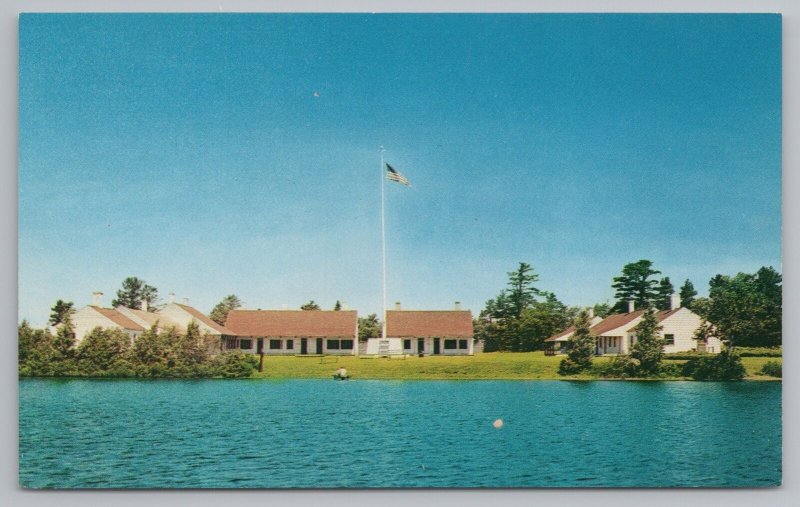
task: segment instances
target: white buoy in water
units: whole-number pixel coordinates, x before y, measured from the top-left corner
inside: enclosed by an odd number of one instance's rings
[[[499,429],[503,427],[503,423],[504,424],[502,419],[496,419],[493,423],[494,428]]]

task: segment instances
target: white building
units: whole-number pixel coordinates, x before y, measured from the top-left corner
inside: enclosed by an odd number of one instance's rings
[[[273,355],[357,355],[358,320],[356,311],[288,310],[231,310],[228,315],[225,327],[237,336],[226,341],[226,349],[237,349],[252,353],[261,353]]]
[[[226,350],[231,349],[238,338],[236,334],[225,326],[220,325],[198,310],[188,305],[188,301],[184,300],[184,304],[170,302],[163,309],[159,310],[158,315],[164,317],[181,328],[186,329],[193,322],[197,324],[201,334],[207,334],[218,338],[219,348],[214,350]]]
[[[664,352],[668,353],[685,352],[695,350],[711,353],[720,353],[722,346],[721,341],[717,338],[710,338],[707,343],[698,343],[694,338],[694,333],[700,326],[702,322],[701,317],[685,307],[680,307],[680,298],[674,294],[671,299],[671,309],[656,312],[656,318],[662,328],[659,332],[659,336],[665,341]],[[636,340],[636,328],[644,314],[644,310],[635,311],[631,301],[628,313],[612,315],[591,326],[590,330],[595,336],[595,346],[597,355],[612,354],[628,354]],[[565,331],[545,340],[558,346],[560,352],[565,352],[565,344],[574,331],[574,327],[570,327]]]
[[[115,308],[102,308],[102,292],[93,292],[93,304],[76,311],[71,318],[74,327],[75,337],[75,347],[79,346],[84,337],[94,329],[98,327],[105,329],[119,329],[128,334],[132,342],[145,331],[145,327],[136,322]]]
[[[403,310],[397,302],[395,310],[386,312],[386,331],[387,339],[375,338],[369,340],[366,354],[375,355],[410,354],[419,355],[473,355],[474,349],[472,313],[468,310],[462,310],[457,302],[454,310],[432,311]]]

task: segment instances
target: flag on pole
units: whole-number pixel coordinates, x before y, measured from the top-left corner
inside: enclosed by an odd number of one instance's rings
[[[387,179],[397,182],[410,187],[410,184],[407,178],[392,167],[389,163],[385,163],[387,171],[386,175]]]

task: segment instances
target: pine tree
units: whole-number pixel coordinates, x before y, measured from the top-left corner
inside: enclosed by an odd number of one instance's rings
[[[73,302],[66,302],[60,299],[59,298],[51,309],[51,314],[49,320],[50,325],[57,326],[70,316],[75,311],[73,307],[74,306]]]
[[[301,306],[300,309],[306,311],[320,310],[321,309],[319,305],[313,300],[312,300],[307,303]]]
[[[520,262],[518,269],[516,271],[508,273],[509,280],[508,283],[509,289],[507,295],[508,301],[513,310],[515,317],[520,317],[525,309],[531,306],[535,300],[535,296],[540,294],[540,290],[533,286],[534,282],[538,281],[538,275],[534,273],[533,269],[528,263]]]
[[[657,298],[659,282],[651,277],[662,272],[652,269],[652,261],[642,259],[637,262],[626,264],[623,268],[621,276],[613,278],[612,288],[616,290],[615,297],[617,301],[614,308],[615,312],[624,313],[628,312],[628,301],[634,301],[637,309],[650,307]]]
[[[686,279],[683,285],[681,286],[679,294],[681,299],[681,306],[691,309],[696,296],[698,294],[690,280]]]
[[[640,322],[635,329],[637,338],[630,352],[630,356],[634,361],[636,375],[647,376],[657,374],[663,355],[664,340],[658,334],[662,327],[658,323],[655,310],[651,306],[644,314]]]
[[[341,302],[338,300],[337,300],[334,306],[333,310],[336,311],[340,311],[342,308]]]
[[[148,304],[148,311],[152,312],[156,311],[156,303],[158,299],[158,292],[156,288],[149,285],[136,277],[128,277],[123,281],[121,289],[117,291],[117,298],[112,301],[112,307],[123,306],[133,309],[141,309],[142,300],[146,300]]]
[[[227,319],[229,312],[242,306],[242,303],[236,295],[231,294],[231,295],[226,296],[214,307],[209,315],[210,318],[220,325],[224,325]]]
[[[590,330],[590,320],[587,311],[583,310],[578,314],[574,322],[575,330],[567,343],[568,351],[567,358],[562,360],[559,367],[559,374],[565,375],[577,373],[585,370],[591,367],[595,351],[595,337]]]
[[[674,292],[674,288],[669,278],[670,277],[664,277],[659,281],[658,292],[656,302],[656,307],[661,310],[669,310],[671,305],[671,297]]]

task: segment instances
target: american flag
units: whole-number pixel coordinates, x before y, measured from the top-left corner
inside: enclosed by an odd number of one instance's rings
[[[386,175],[387,179],[397,182],[410,187],[410,184],[407,178],[392,167],[390,164],[386,163],[387,173]]]

